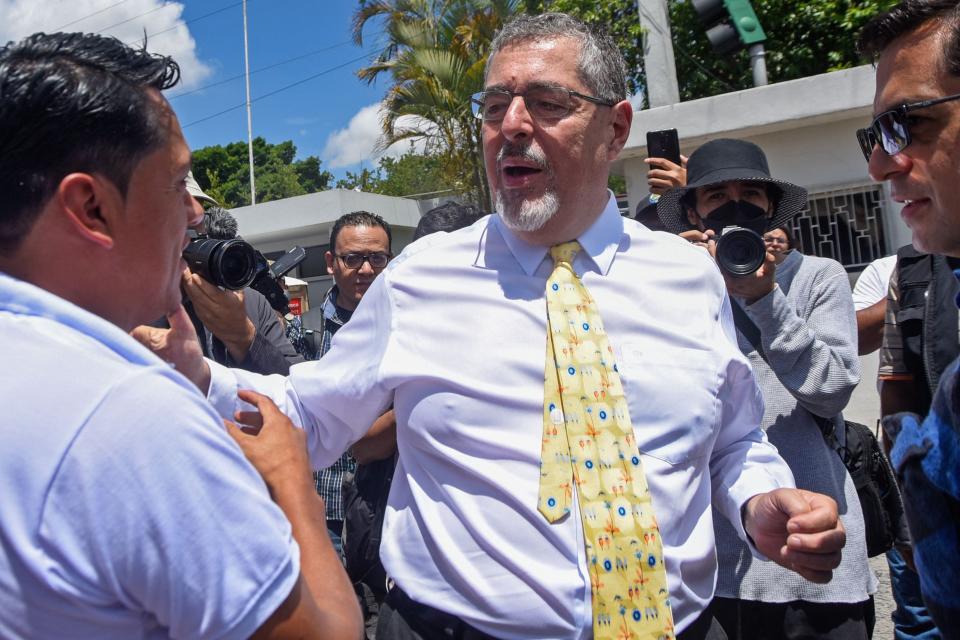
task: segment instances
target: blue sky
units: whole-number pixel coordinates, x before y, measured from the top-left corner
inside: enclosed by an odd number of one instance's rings
[[[379,24],[370,23],[364,31],[364,48],[353,44],[349,28],[358,0],[247,0],[251,72],[297,57],[303,58],[251,75],[251,95],[253,99],[253,133],[274,143],[293,139],[300,158],[315,154],[338,177],[361,166],[374,167],[378,156],[373,149],[379,132],[377,109],[386,87],[384,81],[370,87],[354,75],[382,42]],[[0,41],[15,40],[34,32],[56,30],[98,32],[114,35],[126,42],[140,41],[146,29],[149,49],[174,56],[183,68],[183,83],[166,93],[177,112],[189,143],[193,148],[246,140],[246,109],[241,107],[220,115],[213,115],[245,103],[245,89],[242,77],[244,67],[242,7],[237,0],[185,0],[177,3],[160,0],[0,0]],[[277,90],[276,95],[256,99]],[[287,90],[283,87],[305,81]]]

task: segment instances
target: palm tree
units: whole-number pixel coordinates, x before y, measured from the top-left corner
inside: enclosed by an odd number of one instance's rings
[[[382,135],[378,145],[382,150],[400,140],[420,140],[426,143],[427,151],[443,156],[447,182],[487,209],[491,209],[490,195],[483,168],[479,121],[472,116],[469,96],[482,89],[484,68],[491,40],[502,24],[518,11],[522,3],[518,0],[372,0],[362,3],[353,19],[353,36],[356,43],[362,45],[363,28],[374,18],[383,18],[387,43],[370,65],[358,71],[358,77],[369,83],[385,73],[390,76],[391,84],[384,99],[381,115]]]

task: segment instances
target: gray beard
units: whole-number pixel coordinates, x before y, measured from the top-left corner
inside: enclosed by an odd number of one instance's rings
[[[500,212],[501,217],[508,228],[514,231],[523,232],[534,232],[543,228],[546,224],[557,212],[559,208],[559,199],[555,191],[549,190],[535,200],[524,199],[507,204],[499,192],[496,196],[496,210]]]

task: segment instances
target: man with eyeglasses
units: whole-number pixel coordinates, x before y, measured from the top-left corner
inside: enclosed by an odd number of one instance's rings
[[[868,150],[870,174],[875,180],[889,182],[893,199],[904,205],[900,215],[913,233],[913,245],[918,251],[960,258],[960,25],[960,4],[951,0],[907,0],[872,20],[862,31],[859,48],[877,61],[877,79],[874,107],[875,118],[870,128],[875,143]],[[944,638],[960,638],[960,493],[960,417],[958,361],[954,360],[942,374],[928,415],[923,421],[917,414],[901,413],[884,418],[884,430],[893,442],[891,459],[899,478],[914,545],[914,556],[924,599]],[[870,144],[869,136],[860,136],[862,143]]]
[[[313,308],[302,316],[302,325],[305,335],[303,356],[308,360],[319,360],[329,351],[335,333],[349,321],[357,306],[375,279],[387,265],[392,256],[391,249],[392,234],[390,226],[381,216],[365,211],[355,211],[340,216],[331,227],[329,249],[325,254],[328,273],[333,277],[334,283],[319,306]],[[345,474],[353,472],[355,461],[345,451],[335,463],[314,472],[315,487],[326,503],[327,526],[336,551],[341,553],[344,513],[342,486]],[[392,419],[392,412],[387,412],[388,419]]]
[[[378,637],[397,639],[581,638],[696,639],[723,637],[706,611],[717,578],[712,516],[727,518],[751,548],[822,583],[829,580],[845,538],[833,500],[793,488],[792,474],[759,429],[762,401],[749,364],[736,345],[724,283],[709,257],[680,240],[623,218],[607,185],[611,167],[629,136],[633,110],[627,98],[624,60],[610,38],[563,14],[520,15],[501,29],[491,46],[482,91],[472,99],[481,122],[484,159],[497,213],[454,233],[431,235],[410,245],[378,276],[322,363],[293,366],[289,378],[262,378],[207,362],[195,379],[219,412],[230,414],[237,408],[237,388],[254,387],[266,392],[306,430],[313,460],[331,462],[392,403],[397,415],[398,461],[383,528],[381,559],[393,583],[380,612]]]

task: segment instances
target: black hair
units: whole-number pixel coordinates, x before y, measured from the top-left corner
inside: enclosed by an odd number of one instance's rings
[[[784,233],[787,243],[787,249],[794,250],[799,249],[797,241],[789,225],[783,225],[766,230],[766,234],[772,231],[778,230]]]
[[[960,75],[960,4],[955,0],[904,0],[888,11],[875,17],[863,27],[858,39],[858,49],[862,54],[875,60],[897,38],[912,32],[935,19],[939,28],[945,29],[943,59],[951,75]]]
[[[380,216],[363,210],[348,213],[341,216],[336,220],[330,232],[330,236],[329,251],[336,253],[336,239],[340,231],[345,227],[380,227],[386,232],[388,240],[388,250],[392,251],[392,233],[390,225]]]
[[[430,210],[423,214],[414,231],[413,236],[414,240],[436,232],[449,232],[469,226],[485,215],[479,208],[473,205],[449,201]]]
[[[228,240],[236,238],[238,233],[238,223],[231,213],[227,210],[218,206],[212,206],[204,211],[204,228],[206,233],[210,238],[222,240]]]
[[[74,172],[98,173],[108,178],[125,197],[130,177],[137,163],[165,142],[167,133],[160,107],[147,92],[150,87],[159,91],[175,86],[180,76],[179,66],[171,59],[127,46],[115,38],[81,33],[36,34],[0,48],[0,193],[4,199],[0,209],[0,253],[11,253],[20,245],[63,177]]]

